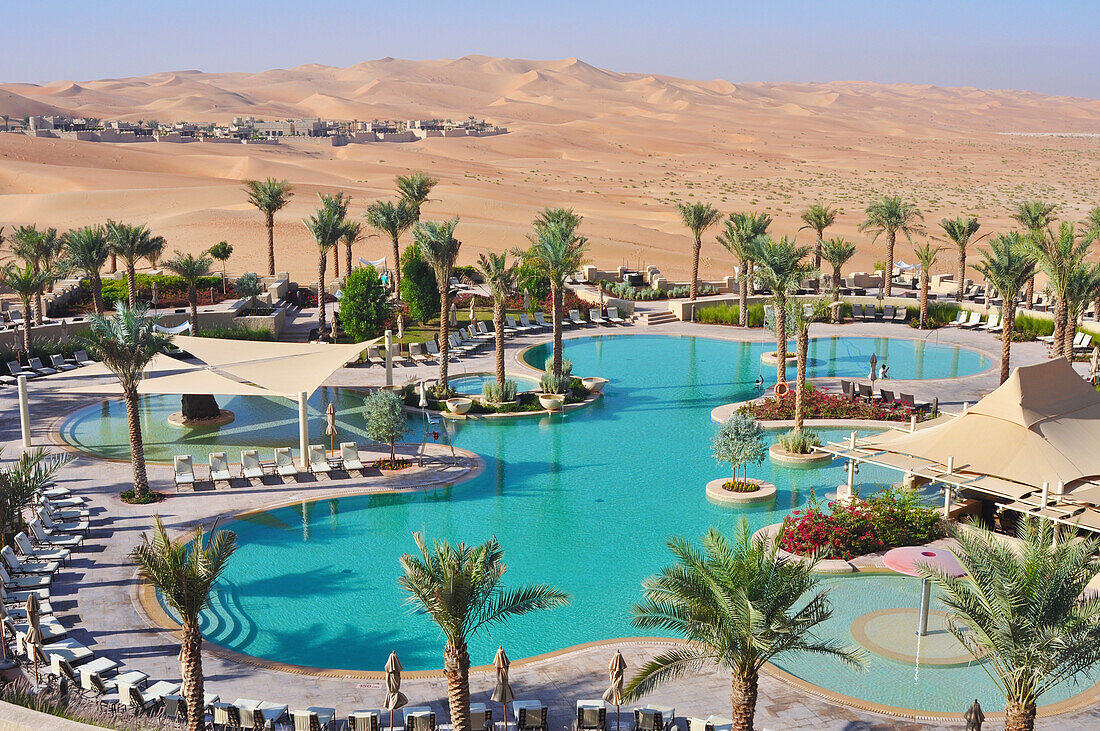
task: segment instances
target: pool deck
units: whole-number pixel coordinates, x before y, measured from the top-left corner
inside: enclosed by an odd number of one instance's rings
[[[52,605],[73,638],[133,669],[145,671],[153,679],[179,679],[178,643],[174,635],[157,627],[140,607],[138,586],[128,554],[157,512],[171,529],[295,501],[370,491],[425,489],[458,480],[476,470],[480,461],[464,454],[453,460],[445,447],[428,446],[429,468],[412,473],[285,485],[244,486],[175,494],[169,466],[150,466],[152,487],[172,494],[166,502],[151,506],[126,506],[116,496],[132,481],[129,464],[81,456],[62,473],[62,483],[89,499],[93,512],[93,529],[86,545],[54,579]],[[203,659],[208,689],[231,701],[239,697],[262,698],[296,707],[335,706],[341,718],[355,708],[379,708],[385,691],[379,679],[316,676],[260,667],[208,652]],[[512,675],[516,698],[537,698],[550,707],[550,728],[569,728],[576,699],[600,697],[607,684],[607,663],[614,649],[621,648],[630,671],[668,646],[653,640],[632,640],[579,648],[528,662],[515,662]],[[773,729],[932,729],[961,727],[961,722],[929,722],[901,719],[832,702],[773,674],[762,676],[756,726]],[[976,349],[990,356],[993,366],[982,374],[946,381],[892,381],[892,385],[926,401],[937,395],[943,405],[973,402],[997,386],[1000,343],[987,333],[945,329],[932,334],[930,341]],[[689,676],[654,693],[652,701],[676,706],[678,717],[729,713],[729,678],[725,672],[715,671]],[[55,445],[56,422],[66,414],[98,399],[58,394],[47,378],[29,383],[35,445]],[[639,325],[566,332],[567,339],[598,333],[694,335],[731,340],[760,340],[762,331],[684,323],[650,326]],[[412,705],[430,705],[446,720],[446,692],[443,677],[408,673],[403,688]],[[906,326],[880,323],[856,323],[840,326],[814,324],[811,336],[879,336],[921,338],[923,334]],[[19,452],[19,427],[15,388],[0,389],[0,445],[9,459]],[[1039,729],[1100,728],[1100,705],[1038,720]],[[384,381],[384,368],[342,368],[325,385],[357,387],[378,386]],[[450,364],[452,375],[494,371],[493,351]],[[1013,345],[1013,366],[1039,362],[1047,357],[1045,344],[1022,343]],[[438,367],[394,367],[395,384],[436,376]],[[515,363],[519,349],[547,340],[547,336],[516,337],[508,346],[509,368],[536,373]],[[471,676],[472,701],[487,701],[493,679],[491,673],[475,672]],[[986,708],[992,726],[997,708]]]

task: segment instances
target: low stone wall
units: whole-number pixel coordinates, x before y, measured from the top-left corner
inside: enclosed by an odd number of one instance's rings
[[[0,731],[40,731],[45,728],[54,731],[102,731],[101,727],[84,724],[48,714],[42,713],[20,706],[0,701]]]

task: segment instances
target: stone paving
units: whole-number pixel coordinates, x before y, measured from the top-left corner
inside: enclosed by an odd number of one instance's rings
[[[155,679],[179,679],[178,642],[173,633],[157,628],[139,606],[133,566],[126,556],[157,511],[172,530],[214,517],[300,500],[365,491],[422,489],[457,480],[476,469],[480,460],[463,454],[452,460],[449,450],[434,444],[426,448],[429,467],[410,475],[283,485],[273,479],[260,488],[240,483],[226,489],[174,493],[169,466],[150,466],[153,488],[171,493],[169,500],[154,506],[127,506],[116,497],[131,481],[130,464],[81,456],[63,472],[64,485],[89,498],[93,512],[93,530],[84,547],[54,581],[52,605],[73,638]],[[384,693],[380,680],[306,675],[257,667],[208,652],[203,660],[209,689],[230,701],[240,697],[261,698],[301,707],[310,705],[335,706],[341,716],[354,709],[379,707]],[[568,728],[576,699],[600,697],[606,685],[606,666],[613,647],[622,648],[628,665],[635,668],[667,646],[658,641],[642,640],[579,648],[554,656],[513,664],[513,681],[518,698],[537,698],[548,705],[553,729]],[[832,702],[772,674],[762,676],[756,725],[772,729],[918,729],[961,728],[961,721],[932,722],[896,718]],[[941,343],[963,345],[989,354],[995,365],[979,375],[947,381],[893,382],[924,401],[938,395],[942,405],[974,401],[997,386],[1000,343],[988,334],[946,328],[928,337]],[[653,700],[676,706],[679,717],[728,712],[730,682],[726,673],[714,671],[690,676],[660,689]],[[71,410],[95,401],[91,397],[63,395],[45,378],[29,384],[35,445],[55,444],[57,422]],[[760,340],[761,331],[681,323],[648,327],[639,324],[598,332],[688,334],[728,339]],[[446,718],[445,684],[441,677],[410,672],[402,688],[414,705],[429,705]],[[898,324],[856,323],[842,326],[814,324],[811,335],[923,337],[922,333]],[[0,390],[0,442],[8,459],[19,451],[19,425],[15,389]],[[385,370],[378,366],[341,369],[326,385],[364,387],[382,384]],[[1100,707],[1039,720],[1039,728],[1066,729],[1100,727]],[[1046,357],[1045,345],[1026,343],[1013,346],[1013,366],[1037,362]],[[452,373],[493,371],[492,350],[452,365]],[[435,377],[437,367],[395,367],[395,383]],[[493,678],[489,672],[472,673],[472,700],[487,700]],[[509,369],[521,370],[516,360],[519,349],[547,339],[543,337],[519,337],[509,343]],[[567,332],[566,337],[579,337],[597,332],[592,328],[582,332]],[[408,445],[405,454],[419,449]]]

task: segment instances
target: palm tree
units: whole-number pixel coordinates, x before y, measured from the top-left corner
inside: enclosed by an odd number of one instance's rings
[[[393,270],[395,306],[398,319],[398,334],[404,333],[404,323],[403,310],[401,306],[400,291],[401,264],[399,242],[400,237],[415,224],[414,212],[403,199],[396,203],[385,201],[377,201],[369,206],[363,214],[368,226],[380,233],[389,236],[393,251]]]
[[[87,280],[96,314],[103,314],[102,288],[101,271],[108,257],[109,249],[106,228],[102,225],[94,225],[68,231],[62,237],[62,265],[67,270],[80,272]]]
[[[444,651],[444,674],[447,681],[453,731],[471,731],[469,711],[469,666],[468,641],[485,628],[501,624],[512,617],[568,604],[568,594],[546,584],[527,585],[507,591],[500,583],[506,568],[502,549],[495,537],[478,546],[452,545],[444,541],[434,541],[429,548],[421,533],[413,533],[419,555],[404,554],[400,560],[403,573],[397,582],[409,595],[407,601],[416,613],[426,615],[439,626],[446,639]]]
[[[209,248],[207,253],[215,260],[221,262],[222,268],[223,294],[226,292],[226,264],[233,253],[233,246],[226,241],[222,241]]]
[[[1050,288],[1056,300],[1055,310],[1054,355],[1063,355],[1071,361],[1073,356],[1072,348],[1065,352],[1065,344],[1067,328],[1071,328],[1066,298],[1072,272],[1080,265],[1087,253],[1092,240],[1090,236],[1079,237],[1072,222],[1062,222],[1057,233],[1048,228],[1036,237],[1029,234],[1026,238],[1040,267],[1048,277]]]
[[[1097,539],[1084,537],[1058,542],[1050,521],[1026,516],[1017,527],[1018,544],[1011,544],[984,528],[960,524],[951,531],[959,546],[954,551],[967,575],[956,578],[922,567],[923,574],[935,583],[948,614],[948,629],[972,654],[1005,696],[1005,731],[1032,731],[1039,699],[1050,689],[1085,673],[1100,660],[1100,605],[1088,590],[1088,585],[1100,572]]]
[[[718,236],[719,242],[733,255],[738,258],[740,264],[738,281],[739,295],[739,326],[748,327],[748,308],[747,299],[752,281],[751,271],[753,248],[757,239],[765,236],[772,220],[771,215],[761,212],[759,213],[731,213],[726,224],[726,231]]]
[[[882,199],[871,204],[865,210],[867,218],[859,227],[860,231],[869,230],[873,232],[872,243],[881,235],[886,235],[887,257],[883,273],[883,284],[879,294],[880,300],[891,295],[892,275],[897,232],[903,233],[911,244],[915,233],[923,233],[923,228],[918,224],[918,220],[923,220],[923,215],[915,205],[904,201],[898,196],[884,196]]]
[[[819,580],[813,571],[817,558],[792,560],[780,554],[776,537],[752,537],[747,520],[741,517],[732,541],[712,527],[703,537],[701,549],[676,536],[667,541],[676,563],[643,581],[643,601],[633,607],[633,624],[638,628],[682,635],[688,642],[667,651],[646,663],[628,683],[625,694],[631,702],[687,673],[717,665],[731,671],[732,728],[736,731],[752,731],[757,699],[759,672],[765,664],[786,653],[810,653],[834,656],[852,667],[862,667],[865,661],[861,651],[842,647],[837,641],[817,639],[813,630],[833,615],[826,591],[816,591]]]
[[[485,282],[494,299],[494,322],[496,353],[496,375],[498,387],[503,389],[505,382],[505,363],[504,330],[505,308],[508,296],[515,291],[517,283],[516,270],[518,266],[518,260],[509,264],[505,253],[496,254],[491,252],[480,254],[479,265],[485,277]]]
[[[947,237],[955,246],[958,252],[958,265],[956,301],[962,302],[965,286],[967,249],[981,225],[976,218],[968,216],[951,219],[945,218],[941,220],[939,225]]]
[[[974,268],[1000,293],[1002,300],[1002,346],[1000,384],[1008,380],[1016,310],[1020,292],[1034,276],[1037,264],[1032,248],[1017,232],[1011,232],[992,239],[988,251],[981,251],[982,261]]]
[[[28,314],[31,310],[35,298],[40,292],[48,278],[48,274],[44,272],[36,272],[31,265],[27,264],[21,268],[9,262],[0,272],[0,284],[12,290],[23,304],[23,351],[29,359],[31,350],[31,335],[32,319]]]
[[[827,241],[822,242],[821,247],[822,258],[832,266],[832,272],[830,284],[832,292],[833,312],[834,322],[840,322],[839,306],[834,303],[839,303],[839,296],[841,281],[841,269],[856,253],[856,246],[842,238],[835,237]]]
[[[1087,234],[1092,236],[1096,240],[1100,239],[1100,205],[1090,210],[1084,223]],[[1093,302],[1094,319],[1100,321],[1100,295]],[[0,238],[1,243],[3,238]]]
[[[1039,246],[1045,232],[1053,224],[1053,214],[1057,209],[1057,205],[1039,200],[1019,202],[1010,217],[1022,226],[1026,239],[1034,246]],[[1026,309],[1032,309],[1034,302],[1034,277],[1027,283],[1026,302]]]
[[[1074,351],[1073,341],[1076,334],[1077,324],[1089,302],[1100,296],[1100,264],[1091,266],[1081,263],[1072,270],[1068,278],[1068,284],[1066,292],[1067,326],[1064,331],[1064,352],[1068,358],[1072,359]]]
[[[334,195],[318,194],[321,204],[320,208],[309,218],[303,219],[303,223],[314,238],[319,251],[318,268],[318,288],[317,292],[318,308],[318,338],[324,340],[327,320],[325,299],[326,295],[325,282],[328,251],[337,245],[346,232],[346,213],[350,199],[340,192]]]
[[[143,258],[149,260],[157,256],[163,249],[166,241],[161,237],[152,235],[147,226],[135,226],[108,221],[107,228],[108,241],[112,252],[123,259],[126,269],[129,308],[133,309],[137,302],[137,290],[135,272],[137,261]]]
[[[786,312],[787,324],[795,332],[796,350],[796,378],[794,390],[794,432],[800,432],[804,424],[804,394],[808,361],[808,336],[810,324],[819,320],[824,314],[827,308],[823,300],[811,302],[800,302],[796,299],[788,302]]]
[[[566,279],[584,263],[588,244],[587,238],[577,235],[576,231],[582,218],[569,209],[546,209],[542,210],[533,222],[534,232],[528,235],[531,246],[525,251],[514,251],[531,268],[550,282],[552,302],[553,336],[553,349],[552,370],[554,375],[560,377],[562,372],[562,305]]]
[[[362,225],[359,221],[348,220],[345,227],[345,231],[342,240],[345,246],[345,257],[346,271],[345,276],[351,275],[353,267],[353,255],[352,246],[362,238]],[[340,276],[339,263],[339,256],[334,256],[334,276],[338,278]]]
[[[197,309],[198,301],[198,282],[201,278],[210,276],[213,260],[201,254],[198,258],[191,254],[183,254],[177,250],[174,257],[163,263],[165,267],[183,279],[187,287],[187,295],[190,308],[190,319],[193,335],[197,335],[199,322]]]
[[[53,278],[56,273],[55,268],[61,246],[61,241],[54,227],[40,231],[34,225],[17,227],[10,237],[12,254],[19,258],[35,272],[47,275],[42,281],[38,291],[34,294],[32,312],[35,326],[43,324],[44,312],[42,293],[52,285]]]
[[[120,301],[111,317],[94,315],[90,318],[87,331],[76,339],[92,356],[115,374],[120,383],[126,405],[134,480],[133,495],[136,500],[144,499],[149,493],[145,464],[139,406],[138,387],[145,369],[156,355],[171,344],[171,336],[158,332],[154,327],[157,318],[148,317],[145,303],[130,307]]]
[[[692,273],[690,284],[689,299],[693,301],[697,299],[698,287],[698,273],[702,233],[719,221],[722,214],[709,203],[699,203],[677,203],[677,207],[683,223],[691,231],[693,238],[693,256]]]
[[[268,238],[268,276],[275,276],[274,232],[274,214],[288,204],[293,194],[293,189],[287,180],[280,180],[270,177],[263,181],[249,180],[244,182],[244,190],[248,195],[249,202],[254,206],[264,215]]]
[[[181,651],[179,655],[183,682],[183,694],[187,708],[186,717],[189,731],[203,731],[205,726],[204,679],[202,665],[202,634],[199,614],[209,606],[212,590],[238,546],[235,532],[217,529],[217,521],[211,528],[209,538],[201,525],[185,537],[174,541],[170,539],[159,515],[154,515],[152,538],[143,533],[139,544],[131,551],[131,557],[138,566],[139,576],[153,586],[177,616],[181,624]]]
[[[811,229],[817,234],[814,268],[819,270],[823,254],[822,247],[825,228],[834,224],[837,214],[836,210],[823,203],[819,203],[811,205],[801,213],[800,217],[804,225],[798,230]]]
[[[943,247],[934,247],[930,244],[926,243],[914,247],[915,254],[920,268],[920,302],[919,325],[920,329],[926,329],[928,322],[928,295],[930,272],[931,267],[935,265],[937,257]]]
[[[413,224],[420,222],[421,206],[430,199],[427,198],[439,181],[423,172],[418,171],[408,176],[396,176],[395,181],[399,197],[409,209]]]
[[[787,349],[786,310],[790,295],[797,290],[801,282],[815,273],[815,269],[802,261],[811,253],[811,247],[797,245],[794,239],[783,236],[778,241],[766,236],[757,240],[754,245],[752,258],[756,265],[754,275],[760,288],[770,290],[775,312],[776,335],[777,383],[786,381],[786,357]]]
[[[440,299],[439,347],[440,353],[440,373],[437,388],[437,395],[448,393],[449,328],[450,288],[451,273],[462,243],[454,238],[454,231],[459,222],[458,217],[445,222],[429,221],[418,223],[413,230],[413,237],[425,260],[432,268],[436,277]]]

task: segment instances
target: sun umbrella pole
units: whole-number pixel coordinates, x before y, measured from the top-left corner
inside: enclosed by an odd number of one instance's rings
[[[922,580],[922,591],[919,620],[918,636],[923,637],[928,634],[929,608],[930,603],[931,581],[926,578]]]
[[[298,394],[299,421],[300,453],[300,468],[305,471],[308,467],[308,450],[309,442],[308,419],[308,395],[304,390]]]

